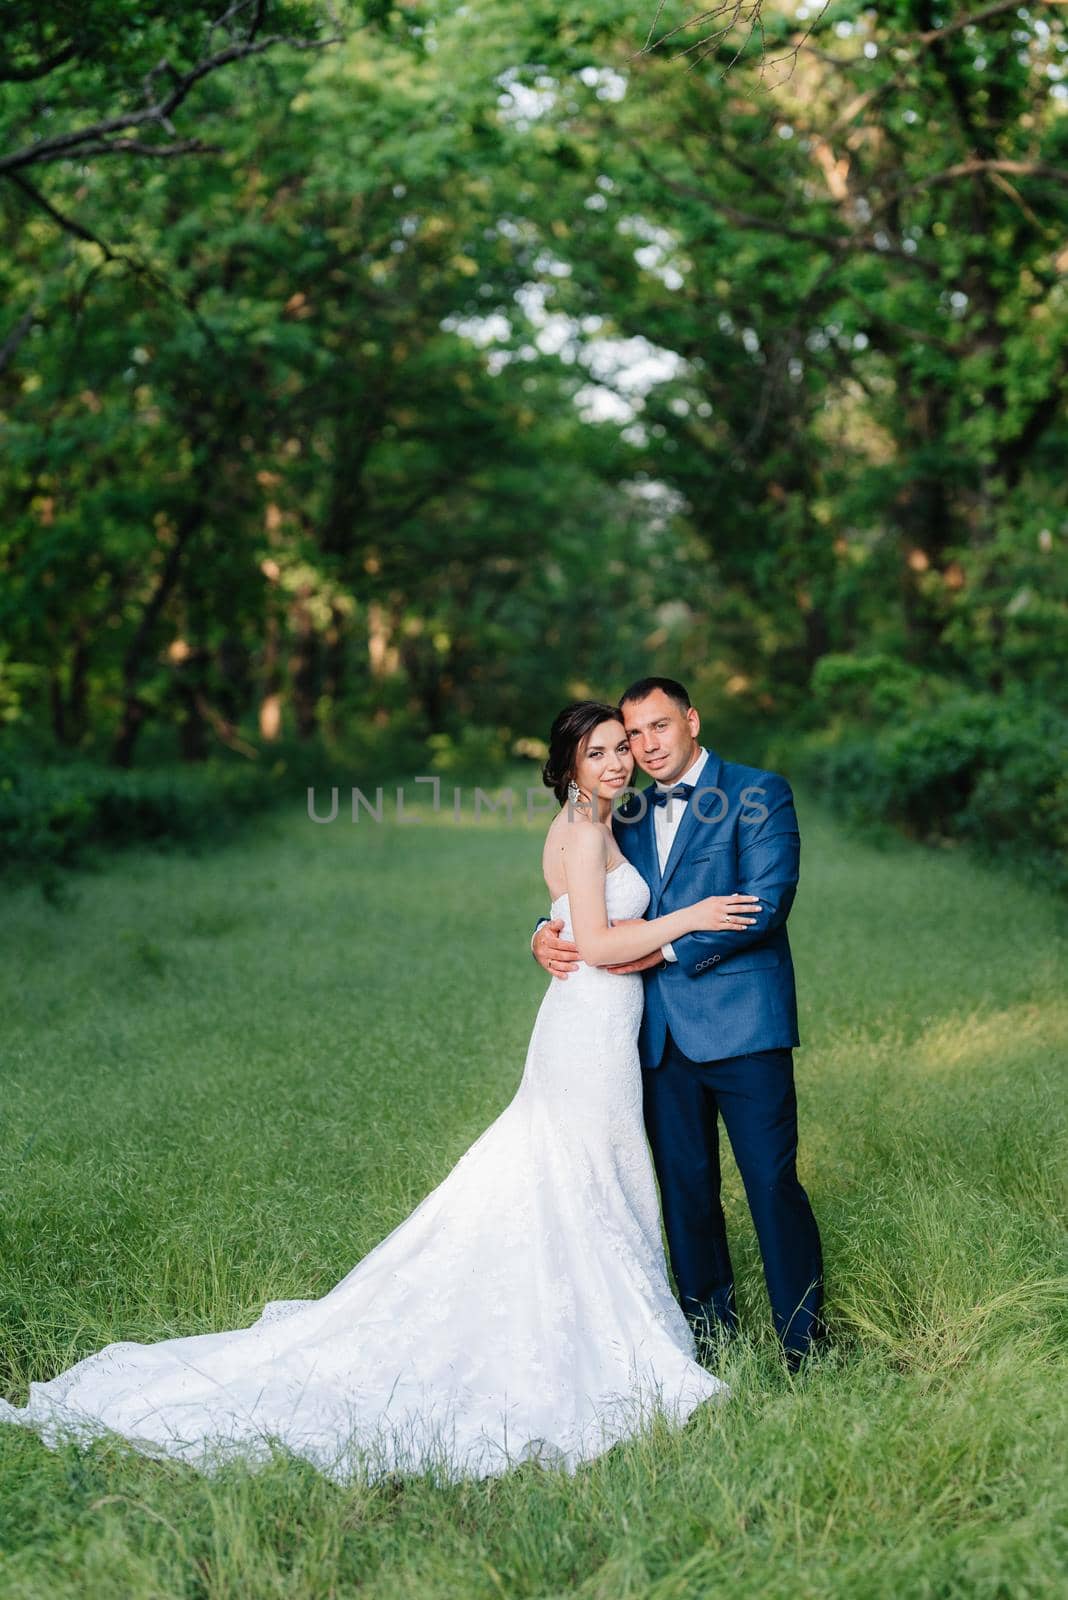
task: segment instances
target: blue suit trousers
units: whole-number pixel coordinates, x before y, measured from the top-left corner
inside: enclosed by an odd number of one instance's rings
[[[660,1065],[643,1071],[645,1121],[659,1182],[669,1254],[681,1304],[695,1326],[735,1330],[734,1280],[721,1204],[718,1119],[722,1117],[743,1182],[757,1234],[776,1329],[788,1355],[802,1356],[822,1330],[823,1272],[820,1238],[810,1203],[796,1173],[797,1114],[791,1049],[774,1049],[698,1063],[684,1055],[669,1033]]]

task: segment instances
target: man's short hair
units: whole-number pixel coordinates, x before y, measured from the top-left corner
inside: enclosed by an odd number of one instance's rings
[[[675,702],[683,713],[691,708],[691,701],[687,690],[679,681],[666,677],[652,676],[639,679],[630,686],[619,699],[618,706],[621,711],[625,703],[641,701],[653,692],[660,690]]]

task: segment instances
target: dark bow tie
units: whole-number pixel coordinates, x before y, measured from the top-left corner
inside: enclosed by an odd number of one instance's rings
[[[676,798],[682,801],[688,801],[694,790],[695,786],[687,783],[678,783],[670,789],[654,787],[651,794],[651,798],[653,806],[661,806],[666,805],[669,799]]]

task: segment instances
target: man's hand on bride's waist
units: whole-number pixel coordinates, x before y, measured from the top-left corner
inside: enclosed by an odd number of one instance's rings
[[[532,941],[532,951],[538,963],[555,978],[566,980],[570,972],[577,970],[579,963],[578,947],[574,942],[558,937],[565,923],[561,917],[540,925]]]
[[[532,939],[532,950],[536,960],[550,975],[563,981],[578,968],[580,961],[577,944],[559,936],[565,919],[557,918],[550,922],[543,922]],[[600,970],[616,975],[639,973],[666,964],[663,954],[658,950],[632,962],[606,966]],[[639,918],[609,919],[609,926],[621,926],[629,922],[640,922]]]

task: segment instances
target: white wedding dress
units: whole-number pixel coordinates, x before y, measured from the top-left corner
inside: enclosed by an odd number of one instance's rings
[[[657,1193],[644,1133],[637,1035],[644,1000],[641,975],[615,976],[583,964],[566,982],[552,981],[539,1008],[520,1085],[511,1103],[410,1216],[320,1300],[271,1301],[251,1327],[145,1343],[115,1342],[49,1381],[31,1383],[28,1405],[20,1410],[0,1400],[0,1419],[33,1427],[47,1444],[114,1431],[148,1454],[178,1459],[208,1472],[236,1454],[261,1464],[276,1441],[336,1480],[428,1469],[449,1479],[496,1474],[531,1457],[573,1468],[638,1430],[656,1410],[678,1421],[727,1388],[695,1361],[692,1332],[670,1291],[661,1240]],[[648,887],[626,861],[606,878],[606,908],[612,919],[639,917],[648,905]],[[553,913],[569,918],[566,895],[553,903]]]

